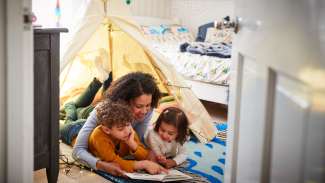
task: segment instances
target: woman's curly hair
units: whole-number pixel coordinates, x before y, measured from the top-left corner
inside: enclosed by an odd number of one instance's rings
[[[112,83],[112,84],[109,88],[106,93],[106,98],[108,98],[113,101],[122,100],[129,103],[131,100],[136,98],[144,94],[148,94],[152,95],[152,98],[151,107],[157,107],[159,99],[160,99],[161,95],[161,93],[157,85],[155,78],[151,75],[146,73],[138,72],[134,72],[123,76]]]
[[[161,124],[163,122],[176,127],[178,134],[176,138],[176,141],[183,145],[185,142],[189,134],[189,129],[188,131],[189,126],[189,122],[188,119],[185,114],[181,109],[174,107],[168,107],[162,111],[155,124],[154,131],[158,132]]]
[[[116,125],[119,126],[124,126],[134,121],[134,118],[130,108],[125,102],[121,101],[114,102],[108,99],[105,99],[96,106],[96,111],[97,119],[99,123],[107,127],[111,128]]]

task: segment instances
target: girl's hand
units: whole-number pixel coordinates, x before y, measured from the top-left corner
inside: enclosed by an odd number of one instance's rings
[[[172,168],[176,166],[177,166],[176,160],[175,162],[173,159],[167,159],[165,162],[164,166],[168,169]]]
[[[151,150],[150,149],[148,156],[147,155],[147,160],[154,161],[152,162],[157,162],[157,159],[155,153]]]
[[[156,158],[159,163],[164,165],[166,161],[166,157],[162,155],[157,155]]]

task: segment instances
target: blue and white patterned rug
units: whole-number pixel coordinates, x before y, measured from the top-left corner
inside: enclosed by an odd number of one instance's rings
[[[200,143],[194,136],[185,145],[187,149],[188,159],[188,164],[185,169],[191,172],[202,176],[208,179],[212,183],[219,183],[223,182],[224,175],[225,159],[225,155],[226,145],[225,138],[223,138],[219,135],[210,142],[205,144]],[[218,134],[226,134],[227,128],[227,123],[219,123],[215,126]]]
[[[198,180],[194,181],[188,181],[191,182],[203,182],[199,180],[205,179],[212,183],[222,183],[224,178],[225,156],[226,145],[225,138],[226,140],[227,124],[225,123],[216,123],[215,128],[216,126],[216,131],[218,135],[213,140],[206,144],[202,144],[193,136],[191,136],[190,141],[185,143],[186,149],[187,147],[187,152],[188,156],[187,163],[180,168],[187,172],[192,173],[198,175]],[[118,183],[134,183],[151,182],[149,181],[140,181],[122,178],[113,176],[105,172],[99,171],[95,171],[96,173],[113,182]],[[181,182],[186,182],[185,180]]]

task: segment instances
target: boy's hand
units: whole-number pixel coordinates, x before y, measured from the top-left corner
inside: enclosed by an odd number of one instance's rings
[[[145,161],[144,169],[150,174],[159,174],[163,172],[168,173],[168,171],[164,168],[158,164],[154,162],[150,161]]]
[[[129,146],[132,151],[136,151],[136,150],[138,146],[138,144],[136,142],[134,136],[135,138],[135,131],[132,129],[131,128],[131,132],[127,140],[125,140],[125,143]]]
[[[135,141],[135,137],[134,139],[135,135],[135,130],[134,132],[133,128],[131,128],[131,132],[129,136],[129,140],[131,141]]]

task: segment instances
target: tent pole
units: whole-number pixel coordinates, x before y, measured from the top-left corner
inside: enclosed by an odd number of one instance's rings
[[[105,15],[106,18],[107,15],[107,2],[109,1],[105,0],[102,0],[103,4],[104,11]]]
[[[112,76],[114,79],[113,70],[113,46],[112,39],[113,41],[112,36],[112,25],[113,24],[109,23],[108,28],[108,37],[109,41],[108,39],[109,43],[109,59],[111,64],[111,68]]]

